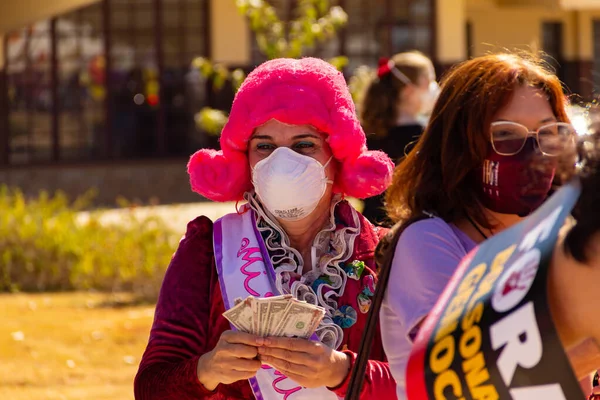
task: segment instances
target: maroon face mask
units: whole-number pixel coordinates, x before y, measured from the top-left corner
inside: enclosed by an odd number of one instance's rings
[[[555,163],[552,157],[543,156],[537,148],[537,143],[534,137],[529,137],[524,147],[518,154],[511,156],[505,156],[499,155],[490,147],[488,154],[482,166],[477,169],[478,181],[482,186],[481,198],[483,205],[490,210],[504,214],[515,214],[521,216],[525,216],[531,213],[543,203],[547,197],[551,187],[555,172]]]

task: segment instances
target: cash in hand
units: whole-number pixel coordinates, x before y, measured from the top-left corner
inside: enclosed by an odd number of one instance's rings
[[[249,295],[246,299],[236,299],[235,306],[223,313],[223,314],[237,330],[263,337],[269,336],[282,337],[296,337],[308,339],[315,331],[326,313],[324,308],[295,299],[291,294],[264,298],[257,298]]]

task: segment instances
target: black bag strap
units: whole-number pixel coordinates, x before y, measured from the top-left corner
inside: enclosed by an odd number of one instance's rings
[[[401,235],[408,226],[416,222],[433,216],[428,214],[419,216],[397,224],[392,227],[388,233],[379,243],[375,252],[375,259],[378,271],[378,280],[375,293],[372,302],[354,366],[345,398],[345,400],[358,400],[363,386],[365,369],[371,352],[372,343],[374,338],[379,318],[379,313],[389,279],[392,264],[396,246]]]

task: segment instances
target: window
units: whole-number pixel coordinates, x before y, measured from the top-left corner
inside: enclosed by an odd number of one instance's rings
[[[594,43],[593,41],[594,51],[593,56],[594,58],[592,75],[593,73],[594,93],[596,96],[600,91],[600,20],[594,20],[593,25],[593,33]]]
[[[209,56],[208,17],[208,0],[104,0],[49,20],[39,22],[5,36],[4,101],[8,106],[0,119],[7,129],[3,129],[8,149],[0,146],[0,161],[11,164],[81,161],[114,158],[136,158],[156,156],[187,156],[202,144],[203,136],[195,126],[194,115],[208,100],[204,81],[189,68],[194,56]]]
[[[358,0],[345,0],[345,8],[349,17],[348,26],[346,31],[344,54],[350,58],[350,71],[360,65],[366,64],[374,66],[381,56],[388,57],[399,52],[414,50],[419,50],[429,56],[433,56],[433,0],[376,0],[372,1]]]
[[[52,159],[52,141],[51,132],[54,104],[54,98],[52,92],[51,49],[51,26],[50,21],[44,21],[8,35],[6,46],[6,73],[8,96],[9,162],[17,164],[48,161]]]
[[[153,0],[111,0],[109,9],[110,33],[110,67],[111,71],[107,89],[111,97],[110,108],[111,116],[110,141],[112,153],[117,157],[140,158],[155,155],[159,152],[158,138],[161,132],[158,124],[160,92],[158,77],[158,55],[155,37],[157,33],[157,10]]]
[[[466,48],[466,51],[467,59],[471,59],[473,56],[474,52],[473,31],[473,24],[471,21],[467,21],[465,25]]]
[[[564,59],[563,54],[563,22],[544,22],[542,25],[542,50],[544,50],[546,62],[555,70],[557,75],[561,81],[564,81],[564,75],[561,67],[563,64]]]
[[[168,130],[166,138],[166,152],[171,155],[188,155],[191,151],[208,144],[197,142],[200,132],[196,132],[194,116],[208,101],[205,95],[206,91],[202,81],[189,70],[190,63],[196,56],[208,54],[206,36],[208,16],[206,6],[206,0],[165,0],[162,8],[163,22],[163,34],[162,49],[164,53],[161,82],[162,82],[161,98],[164,114],[164,124]]]
[[[381,56],[390,56],[401,51],[418,50],[432,57],[434,53],[434,39],[433,35],[434,17],[434,0],[331,0],[330,5],[340,5],[348,15],[348,22],[345,28],[340,31],[337,37],[317,47],[311,54],[325,59],[339,55],[346,55],[349,59],[348,71],[352,71],[360,65],[376,65]],[[284,20],[291,12],[287,9],[292,6],[293,0],[268,0],[274,6],[280,18]],[[265,60],[261,54],[253,40],[253,55],[252,60],[255,65]]]
[[[58,121],[60,156],[61,160],[79,160],[100,157],[104,143],[102,139],[105,128],[105,109],[104,66],[104,36],[102,22],[102,4],[96,4],[57,18],[55,39],[57,48],[57,88],[59,95]]]
[[[348,22],[343,32],[343,54],[349,58],[349,63],[348,70],[352,71],[360,65],[375,65],[380,57],[386,52],[385,48],[390,44],[393,28],[386,19],[386,12],[389,11],[386,6],[386,0],[376,0],[372,1],[356,0],[345,0],[343,6],[348,15]]]

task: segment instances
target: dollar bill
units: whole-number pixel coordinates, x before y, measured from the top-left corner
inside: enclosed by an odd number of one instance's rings
[[[267,298],[257,298],[250,296],[243,300],[236,298],[234,306],[223,314],[237,330],[259,336],[282,336],[308,338],[314,333],[325,314],[325,310],[312,304],[294,299],[292,295],[275,296]]]
[[[257,330],[255,334],[262,337],[267,336],[267,328],[266,321],[268,317],[269,307],[270,301],[267,299],[256,299],[255,302],[256,303],[257,315],[255,315],[256,320]]]
[[[276,330],[279,325],[288,311],[292,304],[289,300],[277,300],[268,302],[268,311],[266,317],[261,320],[265,326],[265,330],[266,336],[273,336],[276,334]]]
[[[229,320],[230,322],[237,330],[248,333],[252,333],[253,329],[253,324],[252,301],[250,298],[247,298],[230,309],[224,312],[223,316]]]
[[[259,311],[259,305],[257,299],[253,297],[250,298],[251,303],[252,315],[252,324],[251,333],[255,335],[257,335],[259,330],[260,318]]]
[[[284,316],[277,327],[275,329],[273,336],[281,336],[305,338],[309,338],[312,334],[325,314],[325,310],[320,307],[318,307],[305,303],[294,301],[288,308]]]
[[[255,322],[255,334],[259,336],[267,336],[271,335],[275,327],[273,320],[276,319],[275,324],[278,324],[283,312],[288,306],[290,301],[294,297],[286,293],[286,295],[274,296],[266,298],[254,298],[253,300],[255,305],[254,310],[257,312],[254,314]]]

